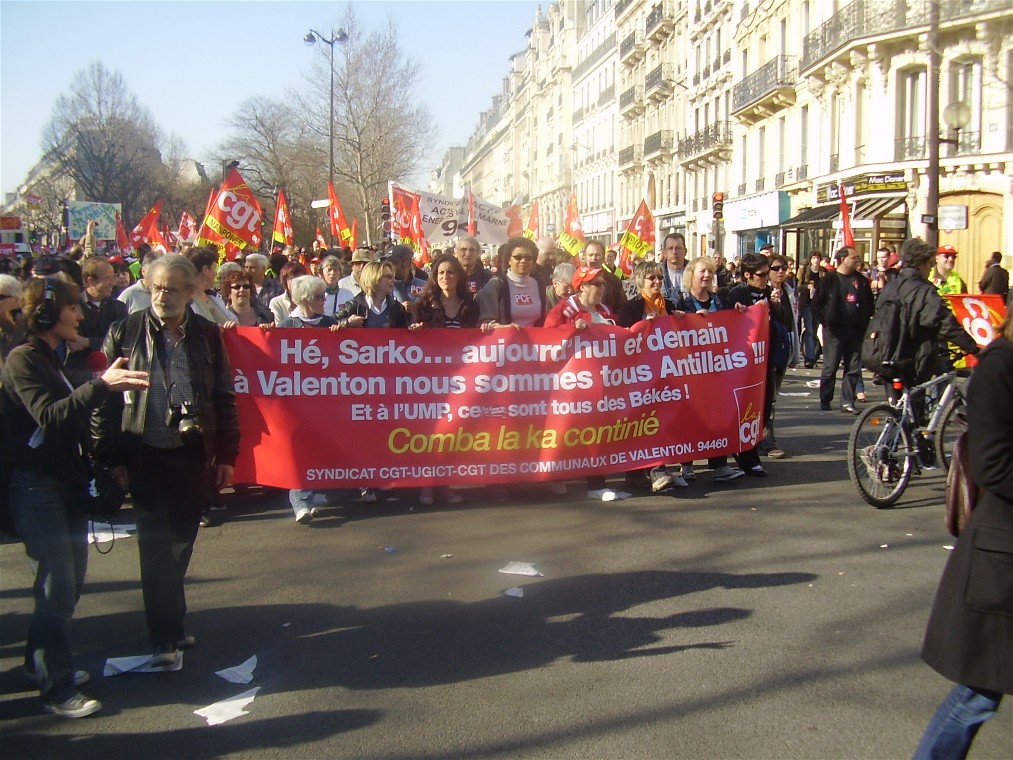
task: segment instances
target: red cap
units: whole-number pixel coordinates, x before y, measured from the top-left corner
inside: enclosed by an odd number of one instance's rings
[[[938,247],[937,254],[943,254],[955,256],[959,253],[952,245],[943,245]]]
[[[584,266],[578,269],[573,276],[571,284],[574,291],[578,291],[581,285],[594,279],[604,271],[600,268],[592,268]]]

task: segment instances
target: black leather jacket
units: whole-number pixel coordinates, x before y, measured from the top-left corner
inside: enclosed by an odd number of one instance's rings
[[[203,431],[204,449],[207,463],[234,465],[238,454],[239,428],[234,386],[228,358],[219,328],[209,321],[187,309],[184,326],[186,346],[193,387],[197,396],[197,420]],[[95,418],[96,455],[110,467],[128,464],[140,449],[143,430],[146,423],[147,391],[129,391],[124,394],[113,394],[100,409]],[[110,363],[120,356],[128,357],[127,369],[150,371],[154,349],[153,340],[162,327],[149,308],[132,314],[110,326],[102,350]],[[156,420],[151,424],[164,424],[164,420]]]

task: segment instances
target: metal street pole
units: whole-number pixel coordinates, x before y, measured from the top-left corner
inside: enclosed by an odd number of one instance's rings
[[[333,184],[334,176],[334,136],[335,104],[335,80],[334,49],[336,43],[344,43],[348,38],[347,32],[343,29],[333,32],[329,38],[325,37],[311,28],[303,39],[306,45],[312,47],[318,40],[329,46],[330,86],[329,97],[329,117],[328,132],[329,144],[328,157],[328,181]]]
[[[939,104],[940,73],[939,30],[939,4],[937,0],[929,0],[929,28],[927,36],[927,45],[929,53],[929,79],[927,97],[927,131],[928,155],[926,211],[922,218],[925,228],[926,242],[934,252],[938,245],[938,220],[940,153],[939,125],[940,121]]]

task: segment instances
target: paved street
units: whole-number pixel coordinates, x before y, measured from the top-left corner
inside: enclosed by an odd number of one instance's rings
[[[237,498],[218,527],[202,530],[189,575],[189,628],[200,638],[179,672],[99,678],[105,657],[149,653],[141,607],[135,539],[119,540],[108,557],[91,552],[88,582],[72,628],[80,665],[95,676],[85,691],[103,700],[105,711],[75,722],[46,714],[19,670],[31,605],[31,577],[19,544],[1,546],[0,754],[12,758],[434,758],[906,758],[949,684],[920,662],[917,652],[935,588],[952,540],[942,525],[942,477],[936,472],[916,480],[897,509],[879,512],[860,501],[848,479],[843,454],[851,417],[819,411],[808,371],[790,373],[784,385],[780,406],[779,442],[791,458],[767,464],[770,478],[715,486],[706,470],[690,488],[608,504],[588,502],[579,484],[558,504],[543,488],[530,488],[499,504],[473,489],[462,507],[418,507],[414,492],[374,506],[339,500],[309,527],[298,526],[281,492]],[[1013,707],[1009,699],[972,748],[973,760],[1013,757]],[[193,711],[256,687],[260,687],[245,716],[211,727]],[[233,685],[214,674],[257,655],[253,683]],[[545,577],[508,576],[497,571],[511,560],[533,562]],[[523,588],[523,599],[502,594],[513,585]]]

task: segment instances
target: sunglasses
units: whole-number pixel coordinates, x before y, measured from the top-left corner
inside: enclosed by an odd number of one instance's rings
[[[769,267],[769,270],[772,271],[778,272],[785,271],[786,267],[782,265],[773,265]]]
[[[768,277],[769,275],[769,270],[765,270],[761,272],[751,273],[753,274],[749,276],[751,276],[759,278],[764,277]]]
[[[512,255],[511,258],[515,261],[532,261],[536,258],[531,255]]]
[[[234,284],[230,286],[232,290],[251,290],[251,284]]]
[[[943,258],[949,260],[955,260],[956,256],[955,254],[942,254]]]
[[[647,281],[659,281],[663,280],[663,276],[656,274],[648,275],[644,278]]]

